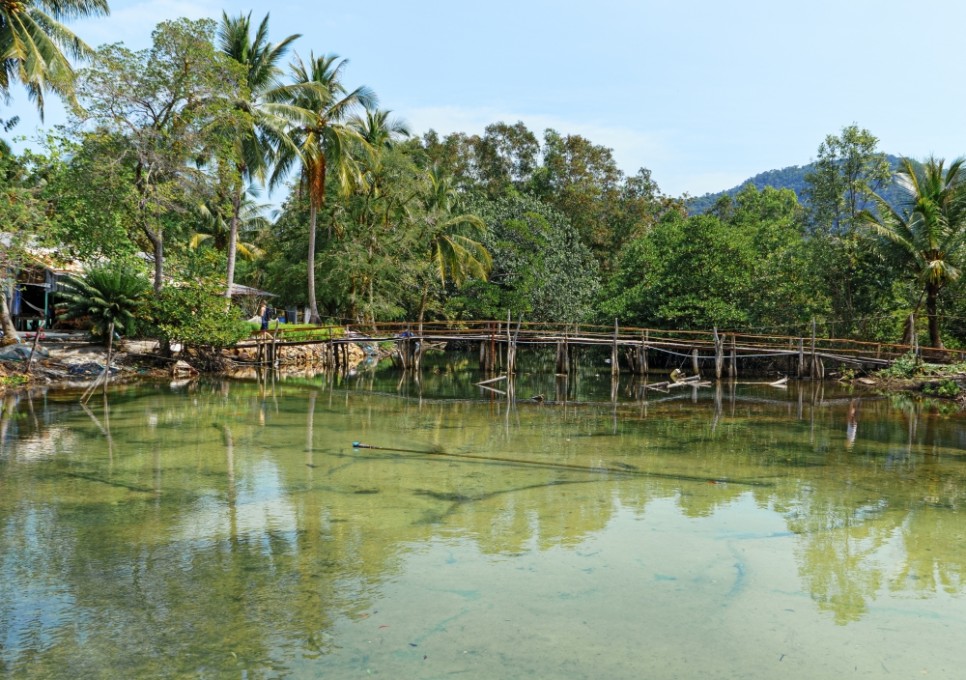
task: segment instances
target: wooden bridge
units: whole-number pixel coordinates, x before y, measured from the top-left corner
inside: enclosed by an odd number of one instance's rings
[[[344,368],[348,366],[346,349],[349,344],[372,345],[395,343],[394,359],[402,368],[419,370],[422,356],[427,347],[454,344],[478,347],[481,371],[488,373],[504,372],[511,374],[516,371],[518,351],[528,347],[550,347],[555,349],[555,371],[567,375],[574,369],[573,349],[583,347],[609,350],[611,373],[618,374],[623,370],[636,374],[647,374],[653,365],[674,366],[700,373],[702,367],[713,367],[714,378],[736,377],[740,366],[773,366],[787,375],[822,379],[828,366],[870,370],[886,367],[899,358],[912,352],[933,361],[958,362],[966,359],[966,350],[939,350],[909,345],[816,337],[814,323],[810,334],[797,336],[763,335],[717,331],[677,331],[648,328],[571,324],[529,323],[506,321],[464,321],[460,322],[386,323],[289,329],[281,324],[266,336],[238,346],[259,346],[259,357],[269,363],[283,363],[285,348],[297,345],[324,344],[324,363],[331,368]]]

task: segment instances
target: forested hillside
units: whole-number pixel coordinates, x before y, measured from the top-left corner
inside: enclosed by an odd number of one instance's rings
[[[723,196],[735,197],[742,188],[749,184],[760,190],[766,187],[792,190],[803,204],[808,204],[809,185],[806,178],[818,169],[817,163],[810,163],[803,166],[793,166],[762,172],[729,189],[688,199],[687,204],[689,213],[697,215],[707,213]],[[893,185],[884,186],[882,192],[884,197],[891,201],[900,198]],[[884,155],[893,171],[899,169],[900,157],[889,154]]]

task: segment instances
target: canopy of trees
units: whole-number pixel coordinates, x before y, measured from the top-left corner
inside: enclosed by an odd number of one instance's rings
[[[235,281],[271,291],[285,308],[307,308],[313,320],[339,323],[440,318],[518,318],[566,322],[594,321],[666,327],[800,332],[814,320],[829,334],[886,340],[909,338],[908,316],[925,310],[924,345],[961,345],[966,339],[966,292],[958,274],[964,254],[960,162],[898,160],[881,152],[874,134],[853,124],[821,141],[813,165],[764,174],[739,189],[698,200],[665,196],[646,167],[629,176],[618,167],[610,149],[563,130],[532,131],[520,122],[495,122],[480,134],[427,132],[419,138],[379,103],[375,91],[352,82],[347,61],[331,54],[297,51],[298,35],[272,42],[268,19],[223,16],[221,22],[180,20],[159,24],[150,48],[135,52],[118,43],[93,50],[74,45],[89,61],[67,85],[60,62],[48,54],[48,71],[32,75],[12,56],[0,89],[18,79],[30,88],[44,84],[73,104],[71,124],[50,137],[41,151],[0,154],[0,210],[5,242],[0,268],[16,271],[27,240],[55,245],[62,254],[90,262],[107,261],[150,277],[156,293],[185,280],[225,295]],[[106,4],[92,2],[74,7],[73,15],[106,11]],[[281,208],[270,215],[263,192],[271,189]],[[53,47],[66,36],[51,23]],[[10,319],[4,298],[0,319]]]

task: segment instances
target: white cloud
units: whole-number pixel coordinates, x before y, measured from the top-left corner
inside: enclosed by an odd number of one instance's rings
[[[70,24],[70,29],[92,46],[122,42],[129,48],[136,50],[149,47],[152,32],[158,23],[177,17],[186,17],[190,19],[197,19],[205,17],[218,18],[221,14],[221,7],[218,3],[207,0],[192,2],[177,0],[152,0],[127,4],[123,6],[113,3],[110,16],[79,20]]]

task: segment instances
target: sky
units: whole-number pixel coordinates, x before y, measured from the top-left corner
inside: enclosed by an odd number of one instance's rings
[[[620,168],[629,175],[647,167],[665,194],[697,196],[730,188],[759,172],[811,162],[824,138],[855,122],[879,138],[879,150],[920,159],[930,155],[949,159],[966,154],[966,75],[960,46],[966,6],[961,0],[811,0],[805,3],[776,0],[597,0],[577,3],[543,0],[470,2],[425,0],[336,3],[319,0],[237,1],[231,0],[111,0],[111,16],[70,22],[68,26],[91,46],[120,41],[134,50],[148,47],[153,26],[165,19],[234,16],[251,11],[254,24],[269,12],[272,41],[301,32],[292,49],[303,56],[334,53],[349,60],[344,80],[347,86],[367,85],[378,93],[381,108],[393,110],[418,136],[429,130],[481,134],[488,123],[523,121],[539,138],[548,127],[562,134],[578,134],[611,149]],[[39,119],[22,90],[16,89],[1,117],[22,116],[14,134],[34,137]],[[52,95],[45,119],[48,126],[64,120]]]

